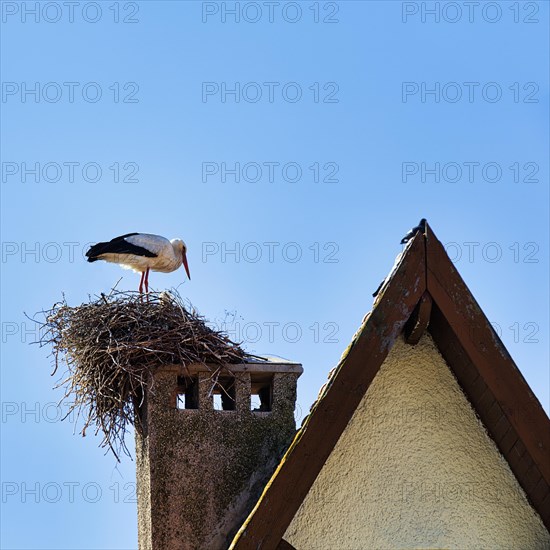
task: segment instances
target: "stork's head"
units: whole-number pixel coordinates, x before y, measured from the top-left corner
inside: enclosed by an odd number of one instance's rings
[[[187,253],[187,248],[185,243],[180,239],[172,239],[171,243],[174,249],[174,251],[177,257],[181,257],[183,265],[187,274],[188,278],[191,279],[188,265],[186,253]]]

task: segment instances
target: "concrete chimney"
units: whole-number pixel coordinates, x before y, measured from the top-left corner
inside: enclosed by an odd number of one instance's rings
[[[136,430],[138,518],[139,550],[225,550],[255,504],[268,480],[295,435],[294,414],[297,380],[302,372],[301,365],[281,360],[252,360],[239,365],[227,365],[232,375],[221,375],[216,384],[212,377],[212,370],[203,365],[193,365],[185,370],[178,366],[162,366],[156,371],[142,407],[143,434]]]

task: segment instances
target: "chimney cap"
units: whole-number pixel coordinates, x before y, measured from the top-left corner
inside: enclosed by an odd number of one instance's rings
[[[271,373],[294,374],[301,375],[303,372],[303,366],[299,363],[277,357],[256,357],[247,357],[240,363],[233,363],[225,365],[229,373]],[[212,372],[220,368],[219,365],[200,363],[194,363],[184,367],[178,364],[168,365],[161,365],[155,372],[168,372],[172,371],[180,374],[193,375],[204,372]]]

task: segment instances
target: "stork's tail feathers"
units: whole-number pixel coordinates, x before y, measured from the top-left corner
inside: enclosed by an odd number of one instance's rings
[[[93,262],[99,260],[98,256],[106,251],[104,249],[108,243],[104,242],[100,242],[90,247],[90,248],[86,253],[86,257],[88,258],[87,262]]]

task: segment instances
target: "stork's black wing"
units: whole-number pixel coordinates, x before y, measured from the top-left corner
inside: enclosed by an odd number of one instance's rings
[[[92,262],[98,260],[100,255],[109,253],[120,254],[131,254],[139,256],[152,257],[157,257],[157,254],[143,247],[132,244],[124,239],[128,237],[140,234],[138,233],[130,233],[115,238],[108,242],[101,242],[94,245],[86,252],[86,257],[88,258],[88,262]]]

